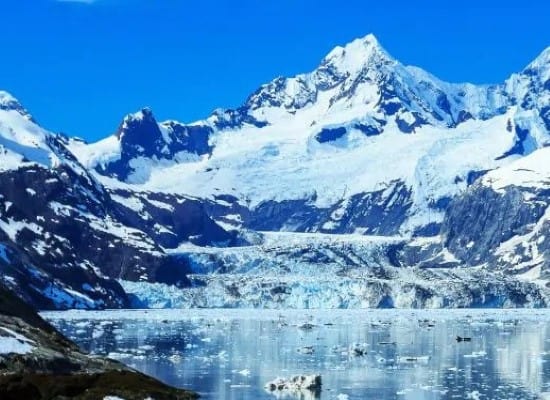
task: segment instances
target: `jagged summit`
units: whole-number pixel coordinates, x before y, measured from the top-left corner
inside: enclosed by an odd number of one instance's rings
[[[9,111],[11,110],[16,111],[26,118],[26,119],[33,122],[33,117],[22,105],[15,97],[8,92],[0,90],[0,110]]]
[[[376,37],[372,34],[368,34],[367,36],[353,40],[344,46],[337,46],[321,61],[321,66],[328,64],[334,66],[339,72],[353,74],[360,72],[367,66],[379,63],[397,63],[380,44]]]
[[[377,154],[367,155],[371,148],[364,148],[363,158],[380,159],[385,152],[393,153],[401,140],[411,141],[411,146],[418,146],[418,157],[430,149],[421,140],[396,138],[389,142],[392,135],[413,135],[430,131],[429,142],[458,132],[451,131],[470,121],[487,121],[506,114],[512,107],[518,107],[518,112],[510,115],[510,127],[518,127],[518,131],[507,131],[499,136],[500,144],[492,159],[520,154],[524,155],[548,141],[539,121],[522,116],[521,111],[536,109],[542,123],[550,125],[546,97],[539,94],[548,92],[540,68],[530,75],[526,69],[501,85],[448,84],[418,67],[403,65],[388,53],[372,33],[330,50],[315,70],[290,77],[278,77],[262,85],[248,97],[241,106],[233,109],[217,109],[206,119],[187,125],[173,120],[158,123],[149,107],[124,117],[115,137],[93,145],[81,153],[81,161],[103,174],[126,182],[143,184],[151,181],[152,174],[178,164],[190,164],[190,169],[180,168],[178,175],[200,170],[198,162],[213,165],[205,167],[207,177],[198,183],[190,175],[188,185],[176,181],[172,187],[184,186],[199,196],[210,195],[210,187],[243,188],[244,195],[260,200],[273,198],[273,191],[256,188],[257,173],[267,179],[270,160],[282,158],[285,151],[293,150],[287,156],[309,165],[321,156],[316,146],[329,150],[331,145],[349,150],[361,146],[366,138],[382,147]],[[289,179],[288,190],[276,193],[294,193],[291,198],[302,198],[301,185]],[[211,171],[226,171],[229,164],[236,169],[227,175],[219,174],[221,182],[215,183]],[[545,51],[530,65],[534,67],[545,65],[549,51]],[[369,190],[377,186],[377,170],[368,173]],[[393,177],[399,180],[411,174],[413,163]],[[493,165],[490,158],[467,168],[487,168]],[[308,179],[307,193],[320,192],[320,188]],[[341,186],[356,186],[355,192],[368,189],[352,182]],[[251,181],[241,181],[245,171],[249,171]],[[226,156],[236,157],[241,152],[240,156],[228,164]],[[347,188],[335,191],[350,193]],[[338,196],[332,193],[330,202]],[[262,158],[261,154],[276,155]],[[406,178],[415,183],[417,178]],[[251,163],[242,160],[255,159]],[[235,178],[235,184],[228,183]]]
[[[122,121],[116,133],[117,137],[121,140],[126,134],[130,133],[142,135],[148,135],[160,133],[158,128],[157,123],[151,108],[145,107],[135,113],[127,114]]]
[[[153,111],[152,108],[146,106],[137,112],[133,114],[130,114],[128,117],[135,119],[154,119]]]
[[[9,92],[1,90],[0,91],[0,104],[3,106],[5,106],[11,103],[19,103],[16,98],[12,96]]]
[[[323,92],[334,90],[330,104],[334,104],[339,100],[355,94],[356,88],[362,83],[391,75],[393,66],[400,65],[380,45],[374,35],[370,34],[362,38],[357,39],[343,46],[337,46],[325,56],[315,70],[292,77],[279,77],[261,86],[258,90],[251,94],[243,106],[245,110],[251,111],[268,108],[282,108],[290,112],[306,108],[319,102],[320,96]],[[266,125],[270,122],[267,118]]]
[[[550,46],[549,46],[540,53],[526,68],[527,70],[531,69],[532,70],[544,68],[548,71],[550,71]]]

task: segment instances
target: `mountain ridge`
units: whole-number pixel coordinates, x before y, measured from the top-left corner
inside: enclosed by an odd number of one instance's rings
[[[115,133],[93,144],[49,132],[38,125],[18,101],[5,92],[0,92],[0,144],[4,153],[0,163],[0,243],[7,254],[0,262],[8,288],[29,287],[21,296],[43,308],[97,308],[147,304],[142,285],[172,285],[184,294],[188,305],[251,306],[252,288],[265,283],[269,306],[305,304],[299,298],[313,290],[309,274],[316,265],[339,282],[330,292],[339,297],[352,285],[360,296],[340,304],[332,298],[318,300],[323,304],[419,306],[545,306],[549,246],[544,239],[550,218],[545,211],[550,201],[544,182],[547,171],[540,165],[550,141],[550,48],[505,82],[494,85],[457,84],[444,82],[420,68],[402,65],[385,51],[372,34],[329,51],[314,71],[288,78],[277,78],[259,87],[236,109],[214,111],[208,118],[191,124],[170,120],[159,123],[149,107],[125,116]],[[272,235],[297,244],[271,251]],[[449,278],[445,293],[439,293],[430,286]],[[465,295],[460,292],[474,281],[481,282]],[[457,275],[452,270],[461,266],[471,268]],[[363,269],[369,278],[353,280]],[[382,279],[385,290],[375,289]],[[357,234],[364,243],[356,247]]]

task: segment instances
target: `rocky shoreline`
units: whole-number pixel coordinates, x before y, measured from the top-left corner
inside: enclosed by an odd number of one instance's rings
[[[126,400],[141,400],[145,399],[164,400],[189,400],[198,398],[198,395],[188,391],[171,387],[113,360],[101,357],[93,357],[82,352],[78,346],[63,336],[44,320],[29,306],[4,288],[0,287],[0,398],[4,400],[18,400],[22,399],[33,400],[67,399],[90,400],[103,399],[110,396]]]

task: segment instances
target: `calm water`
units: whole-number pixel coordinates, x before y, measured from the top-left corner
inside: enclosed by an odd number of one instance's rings
[[[110,356],[170,384],[195,390],[206,399],[273,399],[277,398],[263,389],[265,383],[279,376],[316,373],[322,375],[323,389],[318,398],[307,392],[279,398],[298,399],[513,399],[550,399],[550,311],[395,311],[262,311],[240,310],[150,310],[144,311],[64,312],[43,314],[66,334],[92,353]],[[348,347],[354,343],[360,343],[367,347],[367,355],[358,357],[349,354]],[[459,343],[455,339],[457,335],[472,337],[472,341]],[[305,330],[298,327],[306,322],[313,324],[313,329]],[[304,346],[313,347],[313,354],[304,354]],[[407,361],[411,357],[422,357],[415,361]]]

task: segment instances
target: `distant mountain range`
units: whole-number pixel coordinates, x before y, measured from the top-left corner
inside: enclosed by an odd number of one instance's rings
[[[550,48],[500,85],[447,84],[417,67],[405,66],[386,53],[372,34],[331,51],[314,71],[289,78],[280,77],[260,87],[237,109],[217,109],[206,119],[189,124],[173,121],[158,122],[148,107],[125,117],[114,134],[94,144],[46,131],[12,95],[0,91],[0,265],[3,283],[40,308],[159,306],[190,307],[378,307],[547,306],[550,260],[550,116]]]

